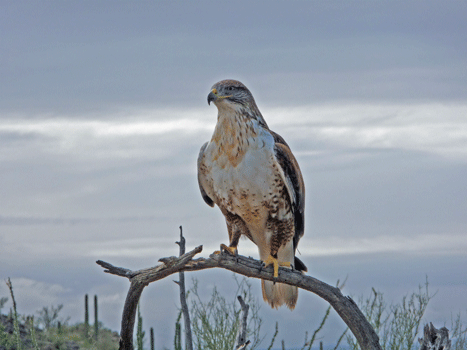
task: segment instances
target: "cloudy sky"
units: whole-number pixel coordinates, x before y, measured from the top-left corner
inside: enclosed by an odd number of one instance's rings
[[[221,212],[206,206],[198,192],[195,163],[200,146],[209,139],[216,121],[216,108],[205,101],[213,83],[226,77],[241,80],[250,88],[269,126],[287,140],[299,162],[306,182],[306,230],[299,249],[311,275],[331,284],[347,278],[344,293],[354,296],[370,295],[372,286],[384,293],[388,300],[397,302],[428,279],[433,297],[425,321],[450,325],[451,315],[462,312],[467,323],[467,74],[467,2],[422,1],[402,2],[269,1],[129,2],[119,1],[41,2],[0,0],[0,278],[12,278],[20,313],[33,313],[47,305],[64,304],[63,316],[70,315],[72,323],[83,320],[83,294],[99,295],[101,321],[117,331],[128,282],[116,276],[105,275],[94,260],[101,259],[119,266],[137,269],[154,265],[160,257],[178,254],[178,225],[183,225],[189,249],[203,243],[205,257],[228,239]],[[277,320],[287,346],[301,345],[305,332],[315,329],[327,304],[315,296],[301,291],[297,311],[261,309],[267,339],[271,337]],[[146,288],[142,298],[145,327],[155,327],[158,347],[171,347],[178,301],[173,277]],[[199,279],[206,294],[215,285],[231,299],[233,280],[231,272],[205,271],[186,276]],[[331,344],[345,325],[334,315],[324,340]],[[242,240],[238,252],[257,257],[255,246]],[[260,300],[259,281],[250,281]],[[2,282],[0,297],[9,293]]]

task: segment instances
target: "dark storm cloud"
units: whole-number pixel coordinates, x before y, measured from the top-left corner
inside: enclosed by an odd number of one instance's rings
[[[48,3],[25,2],[4,4],[0,24],[2,35],[0,46],[2,53],[0,72],[2,76],[1,103],[3,110],[31,110],[76,112],[88,109],[110,108],[114,104],[179,105],[199,105],[210,86],[217,80],[228,77],[238,78],[257,88],[257,97],[265,103],[298,103],[336,99],[430,99],[436,97],[449,100],[466,98],[466,43],[465,3],[414,2],[380,3],[369,2],[339,3],[298,1],[292,4],[284,2],[238,2],[235,7],[226,7],[216,2],[176,3],[138,3],[120,2],[111,6],[108,2]]]

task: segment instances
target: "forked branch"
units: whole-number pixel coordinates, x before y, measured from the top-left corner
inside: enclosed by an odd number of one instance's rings
[[[339,288],[327,284],[319,280],[296,271],[280,267],[278,278],[273,278],[273,267],[265,268],[261,262],[250,257],[240,256],[233,256],[225,253],[217,254],[212,254],[207,258],[192,259],[203,250],[201,245],[192,250],[179,257],[169,257],[160,259],[161,264],[150,268],[134,271],[114,266],[100,260],[96,263],[105,268],[104,272],[128,278],[131,283],[125,303],[122,318],[120,338],[120,350],[133,350],[133,331],[137,306],[140,297],[144,287],[151,283],[164,278],[172,274],[183,271],[194,271],[212,268],[223,268],[245,276],[289,284],[311,292],[326,300],[336,311],[352,332],[363,350],[381,350],[378,337],[374,330],[356,304],[351,298],[342,294]]]

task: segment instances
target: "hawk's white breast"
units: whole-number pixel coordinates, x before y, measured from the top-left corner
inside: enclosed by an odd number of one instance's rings
[[[238,124],[232,118],[228,120],[219,120],[213,136],[204,153],[204,163],[209,170],[206,175],[205,189],[209,197],[213,198],[215,203],[220,207],[240,216],[250,226],[250,230],[256,231],[253,226],[264,226],[268,213],[268,204],[274,195],[274,185],[280,175],[274,152],[274,140],[269,131],[261,127],[256,120],[249,119]]]

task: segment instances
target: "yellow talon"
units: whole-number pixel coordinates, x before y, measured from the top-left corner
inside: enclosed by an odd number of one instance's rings
[[[265,267],[267,267],[272,264],[274,268],[274,276],[275,278],[278,277],[278,272],[279,266],[290,267],[292,267],[291,266],[290,262],[280,262],[275,258],[271,255],[269,255],[267,259],[264,261]]]
[[[214,254],[221,254],[222,249],[223,250],[227,252],[229,254],[235,256],[239,255],[238,254],[236,247],[229,247],[224,244],[221,244],[220,246],[220,250],[214,252]]]

